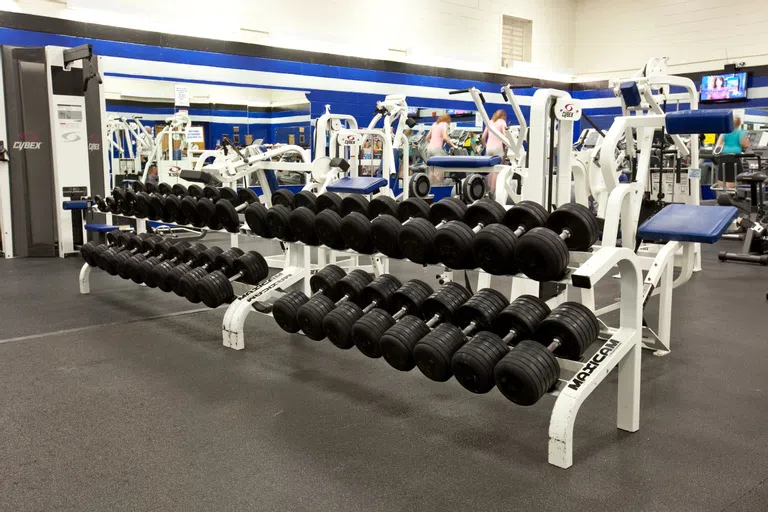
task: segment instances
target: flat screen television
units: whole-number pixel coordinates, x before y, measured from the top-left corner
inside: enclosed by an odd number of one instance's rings
[[[702,79],[700,98],[700,102],[721,102],[745,100],[747,96],[747,72],[739,72],[737,73],[710,75],[704,76]]]

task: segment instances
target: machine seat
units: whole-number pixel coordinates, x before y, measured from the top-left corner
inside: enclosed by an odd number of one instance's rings
[[[85,200],[71,200],[67,201],[63,201],[63,210],[88,210],[90,207],[90,202]]]
[[[107,233],[120,228],[117,226],[106,224],[85,224],[85,230],[89,232],[103,233]]]
[[[731,206],[704,206],[680,204],[670,204],[640,226],[638,236],[642,239],[649,240],[690,242],[711,244],[718,241],[738,215],[738,208]]]
[[[427,165],[430,166],[445,168],[477,168],[492,167],[501,164],[502,159],[498,156],[436,156],[427,159]]]
[[[762,183],[768,180],[768,176],[761,172],[755,172],[753,173],[742,173],[736,176],[736,181],[743,183]]]
[[[370,194],[379,190],[379,189],[387,186],[387,180],[383,178],[371,177],[356,177],[358,178],[345,177],[332,183],[327,186],[327,191],[338,193],[347,193]]]

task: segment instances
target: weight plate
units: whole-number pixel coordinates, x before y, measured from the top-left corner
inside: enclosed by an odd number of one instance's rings
[[[401,227],[401,222],[395,217],[387,215],[383,215],[372,219],[370,229],[370,236],[376,250],[381,253],[392,258],[401,258],[402,254],[399,247],[398,238]]]

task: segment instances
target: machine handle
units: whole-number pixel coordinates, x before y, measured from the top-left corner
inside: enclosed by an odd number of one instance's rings
[[[452,95],[465,93],[469,92],[469,89],[463,89],[459,90],[449,91],[449,95]]]

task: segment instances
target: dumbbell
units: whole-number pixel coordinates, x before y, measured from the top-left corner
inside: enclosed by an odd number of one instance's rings
[[[106,248],[104,245],[98,246],[94,249],[95,253],[91,256],[98,267],[106,271],[106,270],[110,263],[110,259],[115,255],[124,250],[140,246],[140,241],[148,238],[153,235],[147,233],[141,233],[127,238],[123,243]],[[105,257],[108,261],[104,261]]]
[[[268,228],[272,235],[286,242],[295,242],[298,238],[298,233],[293,230],[290,222],[291,216],[291,211],[287,206],[279,205],[275,205],[267,211],[266,220]],[[365,197],[358,195],[351,195],[342,199],[341,204],[341,216],[344,217],[353,212],[367,211],[368,207],[368,202]],[[315,241],[311,234],[306,234],[311,243]]]
[[[187,224],[188,220],[184,216],[181,210],[181,198],[174,192],[172,187],[166,183],[161,183],[158,187],[158,191],[149,195],[150,206],[159,214],[160,219],[164,222],[175,222],[182,225]]]
[[[390,197],[379,195],[372,200],[368,207],[367,215],[354,210],[343,218],[341,224],[341,234],[344,241],[347,246],[354,251],[365,254],[372,254],[376,249],[371,234],[372,221],[368,219],[375,219],[381,216],[385,216],[395,218],[398,214],[399,209],[397,201]]]
[[[413,361],[423,374],[433,381],[443,382],[449,380],[453,374],[452,365],[452,358],[453,352],[447,352],[446,348],[457,344],[460,346],[467,338],[477,331],[489,329],[496,316],[509,305],[508,301],[500,292],[486,287],[455,309],[452,318],[447,319],[452,323],[447,322],[444,316],[438,320],[434,318],[424,326],[416,326],[414,337],[421,337],[413,348]],[[434,326],[430,333],[428,329]]]
[[[342,234],[342,216],[352,213],[355,208],[359,207],[362,203],[355,200],[349,200],[344,204],[344,200],[334,193],[327,193],[320,196],[319,200],[327,194],[334,194],[330,198],[326,199],[326,203],[333,201],[332,206],[323,209],[315,216],[314,229],[319,243],[336,250],[342,250],[348,248]]]
[[[207,263],[197,267],[188,272],[180,279],[179,284],[183,295],[190,303],[197,303],[201,302],[201,298],[198,294],[197,283],[210,273],[216,270],[222,270],[228,275],[234,274],[233,270],[235,260],[244,255],[244,251],[238,248],[234,247],[217,255],[212,263]]]
[[[158,238],[149,238],[143,242],[141,246],[137,252],[132,254],[132,251],[124,251],[114,256],[113,263],[119,276],[124,279],[130,279],[140,285],[143,281],[138,266],[149,258],[156,262],[155,257],[162,255],[169,251],[174,244],[182,242],[174,242],[169,239],[160,237]],[[183,241],[183,246],[189,244]]]
[[[519,240],[515,249],[515,261],[521,272],[531,279],[538,281],[549,281],[561,278],[569,264],[569,250],[578,251],[588,251],[596,242],[599,235],[599,225],[596,217],[587,207],[577,203],[568,203],[563,205],[549,215],[545,228],[534,228]]]
[[[80,252],[83,258],[88,265],[94,267],[98,266],[98,262],[100,257],[103,252],[112,247],[123,248],[127,244],[128,240],[136,236],[134,232],[125,232],[115,229],[106,234],[107,244],[97,244],[92,241],[88,242],[81,247]]]
[[[180,260],[183,256],[185,250],[192,246],[190,242],[181,240],[171,244],[170,247],[158,247],[155,252],[151,257],[138,258],[138,263],[136,263],[137,255],[132,258],[131,268],[128,272],[132,280],[138,284],[142,283],[151,288],[157,287],[157,282],[152,273],[155,267],[169,260],[174,261]]]
[[[380,215],[374,218],[370,224],[370,237],[375,248],[381,253],[393,258],[403,258],[402,253],[399,246],[398,239],[399,234],[404,223],[408,223],[417,218],[421,218],[425,219],[429,218],[431,209],[428,203],[423,199],[419,197],[411,197],[399,203],[396,215]]]
[[[283,206],[290,210],[294,208],[294,194],[290,190],[286,189],[278,189],[272,193],[271,198],[271,202],[273,207],[279,205]]]
[[[535,333],[532,340],[523,340],[510,350],[502,339],[491,333],[485,333],[489,345],[505,351],[493,372],[496,385],[505,397],[519,405],[533,405],[550,389],[557,384],[560,376],[560,366],[556,357],[575,360],[579,359],[587,348],[599,338],[599,323],[593,312],[580,303],[566,302],[557,307],[541,324]]]
[[[103,198],[99,195],[95,195],[92,200],[94,204],[95,203],[98,210],[103,213],[119,213],[120,210],[118,205],[114,198],[110,196]]]
[[[530,337],[550,313],[550,309],[543,300],[531,295],[522,295],[516,299],[493,320],[492,328],[495,333],[481,331],[469,340],[453,331],[439,340],[443,352],[447,359],[451,361],[449,369],[444,369],[455,374],[457,381],[465,388],[474,393],[488,393],[494,386],[494,367],[506,353],[506,345]],[[502,335],[504,342],[494,344],[489,341],[489,335],[500,341]]]
[[[127,189],[120,187],[115,187],[112,191],[112,196],[115,200],[121,214],[128,216],[132,215],[134,210],[134,206],[137,199],[137,192],[131,189]]]
[[[195,227],[202,227],[206,225],[206,219],[198,211],[197,206],[199,201],[205,199],[204,204],[201,209],[205,215],[208,212],[215,212],[215,207],[210,206],[213,204],[211,197],[217,197],[221,195],[218,189],[210,185],[206,185],[205,189],[195,185],[188,186],[188,196],[184,197],[181,202],[181,211],[183,215],[187,220],[189,224]],[[235,197],[236,193],[231,189],[224,193],[230,198]]]
[[[262,255],[255,251],[249,251],[235,260],[231,269],[223,268],[212,272],[198,281],[196,287],[197,294],[203,303],[210,308],[216,308],[221,305],[232,301],[235,296],[232,282],[239,280],[247,284],[256,285],[267,278],[269,270],[268,264]]]
[[[434,241],[436,234],[443,229],[451,222],[458,222],[465,218],[469,210],[462,201],[454,197],[447,197],[436,203],[429,210],[429,219],[420,217],[414,218],[403,223],[397,236],[397,244],[403,256],[415,263],[422,264],[433,264],[438,262]]]
[[[100,259],[100,268],[111,275],[118,275],[123,263],[133,255],[150,249],[154,249],[155,245],[163,241],[163,237],[156,235],[148,235],[143,237],[140,235],[129,240],[125,247],[121,250],[114,250],[115,248],[110,249],[104,252]]]
[[[417,364],[414,355],[414,348],[418,346],[418,342],[431,331],[434,326],[441,322],[451,321],[456,313],[472,296],[468,290],[456,282],[449,282],[426,299],[421,307],[424,318],[430,318],[426,322],[420,317],[413,315],[406,316],[393,325],[381,335],[379,342],[379,349],[387,362],[394,368],[403,371],[410,371]]]
[[[294,290],[287,293],[274,302],[272,312],[274,319],[283,330],[290,333],[297,333],[301,328],[296,320],[299,308],[311,300],[302,291]],[[333,300],[338,300],[341,296],[338,286],[339,281],[346,276],[346,272],[336,265],[328,265],[310,277],[310,288],[313,296],[324,294]],[[358,273],[363,274],[362,278],[367,280],[368,274],[361,270],[355,270],[351,273]]]
[[[451,269],[471,269],[477,266],[472,251],[472,241],[475,235],[485,227],[502,221],[506,211],[504,207],[496,201],[488,199],[482,199],[469,206],[462,222],[456,221],[449,222],[434,234],[434,247],[436,259]]]
[[[211,185],[206,185],[203,189],[204,197],[199,198],[195,206],[196,212],[200,219],[205,222],[209,229],[214,230],[220,230],[223,226],[216,214],[215,203],[222,199],[232,202],[238,201],[238,195],[236,191],[229,187],[223,187],[219,189]]]
[[[318,216],[328,209],[332,210],[330,215],[338,218],[340,223],[341,219],[339,213],[341,210],[342,201],[341,197],[332,192],[327,192],[316,198],[314,195],[307,191],[303,191],[296,195],[294,200],[295,208],[290,212],[289,219],[289,225],[290,229],[295,235],[298,240],[305,244],[314,246],[319,245],[321,241],[316,228],[316,220]],[[335,233],[337,237],[341,237],[340,232]]]
[[[132,182],[132,188],[135,193],[144,192],[150,194],[154,192],[157,192],[157,188],[154,184],[149,182],[145,183],[141,182],[137,180]]]
[[[149,279],[162,291],[167,293],[173,290],[172,283],[169,282],[168,277],[169,272],[178,265],[189,265],[194,263],[202,252],[208,249],[206,246],[200,243],[189,245],[178,255],[174,252],[169,251],[166,256],[169,258],[154,266],[151,270]],[[192,269],[191,265],[188,270]]]
[[[421,303],[431,292],[431,288],[424,282],[417,280],[409,281],[402,287],[396,278],[390,275],[390,281],[384,282],[385,286],[369,286],[364,289],[361,295],[361,304],[367,304],[363,309],[350,302],[346,302],[329,313],[324,320],[323,325],[330,341],[339,348],[344,349],[352,348],[355,344],[353,333],[355,324],[362,319],[367,319],[364,323],[368,322],[368,317],[376,312],[381,312],[385,317],[392,318],[388,315],[404,307],[410,307],[417,309]],[[363,348],[360,348],[362,352],[367,355]],[[380,357],[375,355],[370,357]]]
[[[296,320],[301,329],[308,338],[317,341],[325,339],[325,331],[323,325],[323,321],[326,315],[346,301],[359,302],[361,294],[365,287],[372,283],[373,279],[370,274],[364,272],[352,271],[337,283],[337,288],[342,295],[337,301],[323,294],[314,296],[297,310]],[[385,283],[387,279],[380,276],[376,279],[381,283]]]
[[[214,263],[216,258],[225,251],[216,245],[199,253],[195,253],[187,252],[184,256],[184,262],[167,271],[165,282],[160,289],[170,288],[177,295],[183,297],[184,291],[181,285],[181,279],[195,268],[199,267],[210,268]],[[235,253],[234,257],[238,257]]]
[[[239,212],[244,211],[250,204],[259,202],[258,195],[252,190],[248,188],[238,190],[236,199],[233,201],[223,197],[215,203],[214,213],[219,225],[222,225],[228,232],[238,233],[241,225],[239,218]]]
[[[132,214],[136,217],[142,219],[146,218],[152,221],[160,220],[161,216],[163,213],[161,209],[157,209],[152,203],[152,198],[150,194],[143,191],[135,192],[135,200],[133,204]]]
[[[501,223],[488,226],[475,235],[472,241],[472,250],[476,263],[485,271],[493,275],[514,275],[519,271],[515,263],[515,250],[519,237],[535,228],[544,226],[548,217],[548,213],[544,207],[532,201],[521,201],[510,208],[506,213]]]

